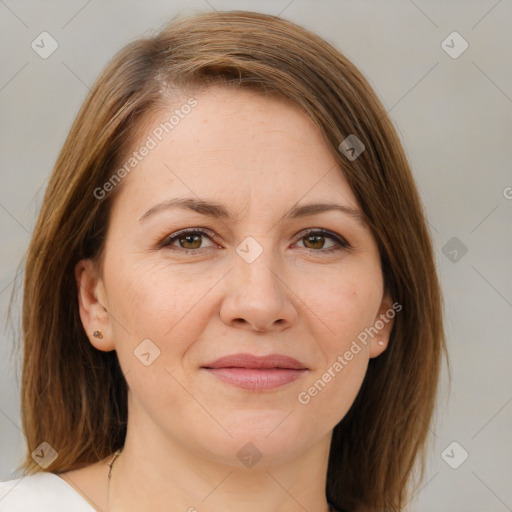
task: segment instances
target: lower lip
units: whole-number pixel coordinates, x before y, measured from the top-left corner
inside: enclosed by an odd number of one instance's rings
[[[245,389],[257,391],[268,390],[274,389],[294,381],[301,377],[307,369],[296,370],[298,369],[281,369],[277,368],[269,369],[229,368],[217,368],[215,369],[205,369],[209,372],[225,382]]]

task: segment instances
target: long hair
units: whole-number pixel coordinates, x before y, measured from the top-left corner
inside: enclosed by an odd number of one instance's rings
[[[53,472],[69,471],[99,461],[123,446],[127,423],[127,386],[114,351],[105,353],[92,347],[79,317],[74,267],[81,258],[101,259],[112,202],[123,183],[99,200],[95,191],[109,180],[135,141],[138,130],[148,114],[166,106],[192,88],[217,84],[278,93],[294,102],[316,123],[354,193],[378,243],[385,288],[402,308],[395,321],[386,352],[370,361],[365,379],[352,407],[334,429],[327,472],[326,497],[334,506],[352,511],[368,510],[381,512],[404,509],[417,462],[423,477],[427,434],[434,412],[442,354],[446,351],[442,319],[442,299],[424,212],[403,148],[388,115],[364,76],[340,51],[314,33],[281,18],[251,11],[207,12],[173,21],[155,34],[137,40],[124,47],[105,68],[82,105],[53,169],[27,254],[22,317],[24,359],[22,370],[22,421],[27,443],[26,459],[20,467],[27,475],[41,470],[30,454],[44,440],[57,450],[58,458],[46,469]],[[341,143],[352,134],[364,144],[365,150],[355,160],[339,149]]]

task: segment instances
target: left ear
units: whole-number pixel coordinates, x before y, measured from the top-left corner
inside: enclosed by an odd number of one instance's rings
[[[375,318],[373,326],[369,329],[373,335],[370,344],[370,358],[378,357],[380,355],[385,351],[388,345],[390,336],[394,323],[394,319],[396,312],[401,310],[401,306],[397,303],[394,304],[389,294],[385,294],[383,298],[378,312]]]

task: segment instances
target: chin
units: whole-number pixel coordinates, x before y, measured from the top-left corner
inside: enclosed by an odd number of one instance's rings
[[[275,464],[293,458],[295,452],[307,449],[308,444],[314,444],[316,437],[321,438],[321,433],[316,434],[306,423],[297,424],[290,411],[274,411],[270,414],[266,412],[251,412],[245,411],[229,421],[223,420],[219,421],[232,437],[220,429],[213,439],[207,441],[209,449],[214,445],[219,455],[233,454],[238,458],[234,460],[229,459],[231,464],[240,465],[240,459],[247,455],[255,458],[261,456],[262,461]],[[202,436],[203,442],[210,436]]]

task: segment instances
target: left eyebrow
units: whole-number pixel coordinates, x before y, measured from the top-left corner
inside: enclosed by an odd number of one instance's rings
[[[162,202],[152,207],[143,214],[138,220],[142,222],[151,215],[162,210],[181,208],[191,210],[204,215],[222,219],[231,219],[235,218],[223,204],[213,201],[207,201],[195,198],[174,198]],[[334,203],[311,203],[303,205],[297,205],[293,207],[281,217],[280,221],[287,218],[294,219],[318,214],[329,211],[339,211],[353,218],[362,224],[366,224],[365,216],[359,209],[346,205]]]
[[[345,205],[334,203],[313,203],[294,207],[282,218],[298,218],[317,214],[329,211],[340,211],[345,214],[364,224],[366,223],[364,214],[358,209]]]

